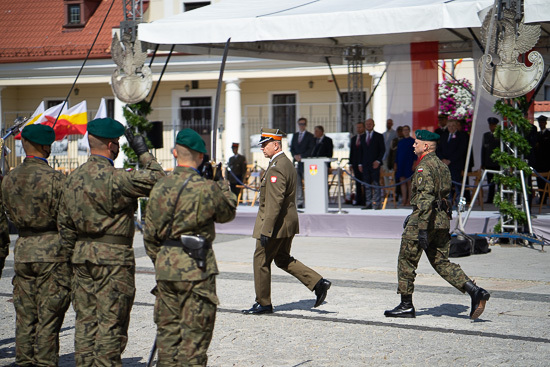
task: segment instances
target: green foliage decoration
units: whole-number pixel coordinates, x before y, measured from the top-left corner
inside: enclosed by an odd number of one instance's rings
[[[505,147],[504,152],[499,149],[495,149],[491,155],[491,158],[500,165],[503,172],[503,175],[494,175],[493,182],[509,190],[522,191],[521,178],[515,173],[520,170],[524,172],[524,177],[530,177],[532,172],[530,167],[523,157],[528,155],[531,151],[531,147],[526,137],[530,134],[532,127],[531,123],[524,117],[527,109],[527,100],[524,96],[510,100],[497,100],[492,110],[504,118],[509,127],[503,128],[499,125],[495,131],[495,136],[503,142]],[[502,200],[499,195],[495,195],[494,204],[503,216],[514,219],[520,224],[525,224],[527,221],[526,213],[516,206],[516,204],[506,199]],[[494,228],[494,232],[503,232],[502,223],[499,222]],[[512,147],[517,150],[518,157],[515,157],[507,147]],[[514,131],[513,127],[517,127],[517,132]],[[525,188],[529,191],[529,187]]]
[[[134,130],[134,134],[139,134],[144,135],[147,144],[149,148],[153,147],[151,143],[146,136],[146,133],[151,130],[153,124],[145,117],[153,111],[149,103],[144,100],[135,104],[128,104],[123,107],[123,114],[129,127],[130,125]],[[124,168],[132,168],[136,166],[138,162],[138,157],[130,146],[126,142],[121,148],[127,158],[124,162]]]

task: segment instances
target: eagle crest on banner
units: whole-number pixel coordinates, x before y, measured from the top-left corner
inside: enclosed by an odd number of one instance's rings
[[[526,53],[536,45],[541,33],[540,25],[525,24],[523,14],[520,22],[516,23],[516,12],[509,9],[502,9],[502,20],[495,19],[495,29],[488,42],[487,41],[491,19],[493,15],[493,9],[486,15],[481,28],[481,39],[484,47],[489,49],[489,53],[481,58],[478,63],[478,73],[485,90],[491,94],[501,98],[512,98],[524,95],[535,88],[541,79],[544,71],[544,62],[540,53],[533,51],[528,54],[529,66],[518,61],[519,55]],[[481,76],[484,62],[485,64],[485,73]]]
[[[126,103],[136,103],[144,100],[151,90],[152,84],[152,73],[149,67],[144,64],[148,54],[142,50],[141,43],[137,38],[133,44],[130,40],[130,34],[126,33],[122,34],[122,41],[120,42],[116,33],[112,38],[111,50],[112,58],[117,66],[111,77],[111,85],[113,92],[117,98]]]

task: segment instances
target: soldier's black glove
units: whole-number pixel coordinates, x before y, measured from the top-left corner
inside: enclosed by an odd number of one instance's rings
[[[149,151],[145,139],[142,135],[134,135],[133,131],[129,128],[127,128],[124,134],[127,140],[129,145],[134,151],[138,157],[145,153]]]
[[[428,241],[428,234],[427,230],[419,230],[418,236],[419,246],[425,251],[427,250],[429,242]]]
[[[261,235],[260,241],[261,245],[261,246],[265,248],[267,245],[269,239],[270,238],[264,235]]]
[[[205,162],[202,167],[201,172],[201,176],[205,178],[206,179],[213,179],[213,173],[212,164],[209,162]]]
[[[214,178],[213,176],[213,181],[219,181],[223,180],[222,170],[222,166],[221,162],[216,165],[214,171],[215,169]]]

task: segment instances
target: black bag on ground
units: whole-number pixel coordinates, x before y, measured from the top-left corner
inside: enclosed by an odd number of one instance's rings
[[[491,252],[491,250],[489,247],[489,245],[486,237],[484,237],[477,235],[473,234],[468,236],[473,239],[474,243],[474,254],[483,254]]]
[[[461,257],[470,256],[472,247],[471,242],[467,237],[461,236],[451,236],[450,246],[449,257],[455,258],[457,257]]]

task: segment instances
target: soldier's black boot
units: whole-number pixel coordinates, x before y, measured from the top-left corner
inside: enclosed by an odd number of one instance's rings
[[[383,314],[387,317],[415,318],[415,309],[412,302],[412,295],[405,295],[401,294],[401,302],[398,306],[391,310],[386,310]]]
[[[490,294],[482,288],[477,286],[473,281],[469,281],[464,284],[464,288],[466,292],[470,295],[471,299],[471,307],[470,318],[473,320],[477,319],[483,312],[485,308],[486,301],[490,299]]]

